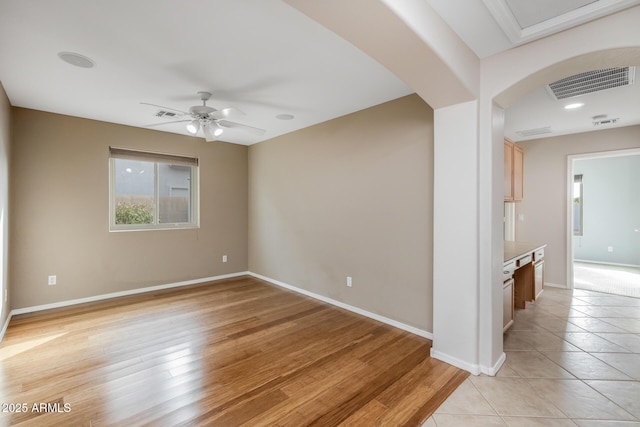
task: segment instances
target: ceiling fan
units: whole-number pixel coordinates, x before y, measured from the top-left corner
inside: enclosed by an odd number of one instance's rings
[[[210,99],[212,94],[201,90],[198,94],[203,104],[190,107],[188,112],[176,109],[148,103],[141,103],[141,104],[153,106],[177,112],[190,118],[147,125],[147,127],[159,126],[174,123],[186,123],[186,130],[193,135],[197,135],[200,130],[202,134],[207,142],[216,141],[218,136],[222,134],[225,128],[233,128],[253,133],[259,135],[263,135],[266,131],[263,129],[227,120],[226,118],[234,114],[245,114],[236,108],[231,107],[220,110],[207,106],[206,102]]]

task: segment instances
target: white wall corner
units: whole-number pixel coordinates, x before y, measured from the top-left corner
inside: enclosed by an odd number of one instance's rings
[[[477,376],[483,374],[490,376],[495,376],[498,372],[506,360],[506,354],[503,352],[497,361],[493,366],[482,366],[478,364],[471,364],[446,354],[440,352],[431,348],[431,357],[442,361],[469,372],[473,375]]]
[[[469,372],[474,375],[479,375],[483,372],[478,364],[472,364],[442,352],[436,350],[432,347],[430,351],[430,355],[434,358]]]
[[[503,352],[499,358],[493,366],[481,366],[481,372],[486,375],[491,376],[495,376],[503,365],[506,360],[506,354]]]

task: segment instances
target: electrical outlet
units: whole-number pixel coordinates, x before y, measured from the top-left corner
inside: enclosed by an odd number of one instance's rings
[[[51,275],[49,276],[48,277],[48,285],[56,285],[57,281],[57,279],[56,275]]]
[[[346,283],[347,287],[352,287],[352,278],[351,276],[347,276],[347,278]]]
[[[222,262],[225,263],[226,263],[228,259],[227,256],[228,255],[223,255],[222,258]]]
[[[608,252],[613,252],[614,250],[612,246],[608,246]]]

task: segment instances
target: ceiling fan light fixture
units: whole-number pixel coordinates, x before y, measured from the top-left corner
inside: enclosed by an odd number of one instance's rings
[[[224,132],[223,128],[235,128],[243,131],[247,131],[262,136],[266,130],[227,120],[226,117],[231,113],[245,114],[241,111],[232,107],[219,110],[215,109],[206,105],[206,101],[210,98],[211,93],[207,92],[199,92],[200,97],[203,105],[198,105],[190,107],[188,111],[179,110],[159,105],[142,102],[141,104],[149,105],[155,107],[163,109],[155,115],[158,117],[172,117],[179,120],[167,121],[147,125],[148,127],[167,124],[180,123],[185,126],[186,130],[190,135],[195,136],[199,133],[208,142],[216,141],[219,136]]]
[[[203,125],[203,134],[207,142],[211,142],[216,140],[216,137],[212,134],[210,126],[205,125],[204,127]]]
[[[193,120],[193,121],[189,123],[186,127],[188,132],[195,135],[197,133],[200,128],[200,124],[198,120]]]

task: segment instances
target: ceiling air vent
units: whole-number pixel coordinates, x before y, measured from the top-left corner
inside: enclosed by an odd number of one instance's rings
[[[155,115],[155,117],[164,118],[179,118],[183,115],[177,112],[174,112],[163,110],[159,110]]]
[[[607,119],[597,120],[593,120],[593,124],[595,127],[607,125],[611,125],[616,124],[619,120],[619,118],[614,118],[612,119]]]
[[[583,73],[568,77],[549,84],[547,88],[552,95],[556,100],[560,100],[618,87],[634,84],[635,72],[635,67],[618,67],[598,70]]]
[[[548,127],[544,127],[532,129],[517,131],[516,132],[519,136],[523,137],[527,137],[539,135],[552,133],[551,126],[546,126]]]

